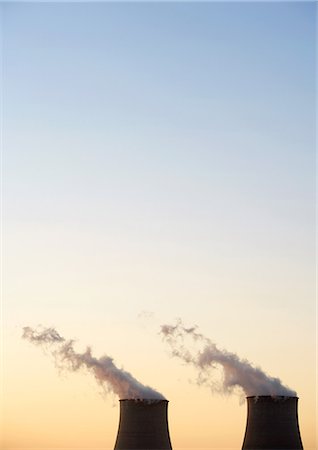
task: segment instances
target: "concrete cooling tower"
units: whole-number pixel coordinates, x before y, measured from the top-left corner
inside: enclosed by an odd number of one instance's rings
[[[247,405],[248,409],[247,416],[247,424],[243,443],[242,450],[279,450],[284,449],[286,450],[303,449],[299,428],[298,419],[298,412],[297,408],[298,398],[286,396],[252,396],[247,398]]]
[[[150,450],[154,449],[159,450],[172,450],[169,433],[167,415],[168,400],[138,400],[124,399],[120,401],[120,416],[118,432],[114,450]]]

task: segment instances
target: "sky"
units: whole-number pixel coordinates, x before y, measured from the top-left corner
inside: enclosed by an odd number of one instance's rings
[[[207,387],[197,386],[195,370],[170,357],[169,349],[159,334],[160,325],[180,318],[189,326],[195,325],[210,340],[279,378],[299,395],[299,420],[305,450],[316,449],[315,257],[314,250],[315,216],[315,51],[316,5],[309,2],[227,3],[211,2],[26,3],[5,2],[0,5],[2,29],[3,235],[2,333],[4,354],[2,361],[2,449],[113,448],[118,426],[118,398],[104,395],[89,373],[59,373],[48,354],[21,339],[23,326],[53,326],[65,337],[75,339],[80,352],[89,344],[97,356],[107,354],[144,384],[152,386],[169,400],[169,424],[173,449],[240,449],[246,425],[246,406],[238,393],[229,396],[212,393]]]

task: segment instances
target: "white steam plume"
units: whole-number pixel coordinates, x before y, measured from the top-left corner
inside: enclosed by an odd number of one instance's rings
[[[150,387],[144,385],[137,380],[129,373],[117,367],[114,363],[112,358],[106,355],[96,359],[92,354],[90,346],[84,353],[77,353],[74,349],[74,341],[65,339],[53,328],[46,328],[48,329],[39,328],[35,330],[29,327],[24,327],[22,337],[35,344],[46,347],[50,346],[50,353],[54,356],[57,367],[72,371],[76,371],[84,367],[88,369],[94,376],[97,382],[115,394],[121,399],[143,399],[158,400],[165,399],[161,394]]]
[[[198,384],[207,384],[211,386],[213,390],[220,390],[225,393],[231,393],[234,389],[238,387],[242,389],[246,396],[259,396],[263,395],[278,396],[297,396],[296,392],[284,386],[281,381],[277,378],[270,377],[259,368],[253,366],[246,360],[242,360],[235,354],[224,350],[220,350],[215,344],[198,332],[196,327],[186,328],[180,318],[175,325],[162,325],[160,332],[164,339],[170,346],[172,350],[172,355],[179,358],[185,362],[194,366],[199,371]],[[204,344],[201,350],[190,350],[185,344],[186,337],[190,337],[194,342]],[[219,387],[215,385],[211,371],[217,368],[222,368],[222,379]]]

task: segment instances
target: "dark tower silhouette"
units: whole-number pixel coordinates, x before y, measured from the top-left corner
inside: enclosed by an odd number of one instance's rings
[[[124,399],[120,401],[120,419],[118,432],[114,450],[148,450],[152,449],[161,450],[172,450],[169,433],[167,415],[168,400],[138,400]]]
[[[243,443],[242,450],[257,450],[261,449],[272,450],[279,450],[284,449],[286,450],[303,449],[299,428],[298,419],[298,412],[297,408],[298,398],[286,396],[252,396],[247,398],[247,404],[248,408],[246,429]]]

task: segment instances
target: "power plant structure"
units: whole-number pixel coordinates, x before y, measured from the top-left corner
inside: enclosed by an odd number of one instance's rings
[[[120,416],[118,432],[114,450],[172,450],[169,432],[167,414],[168,400],[142,399],[138,400],[130,399],[122,399],[120,402]]]
[[[299,429],[298,416],[298,397],[284,396],[251,396],[247,398],[247,421],[245,435],[243,443],[242,450],[297,450],[302,450],[303,448]]]
[[[247,401],[247,421],[242,450],[303,450],[298,419],[298,397],[292,396],[248,396]],[[146,399],[121,399],[120,404],[120,413],[119,426],[114,450],[172,450],[169,432],[167,412],[168,406],[168,400]]]

